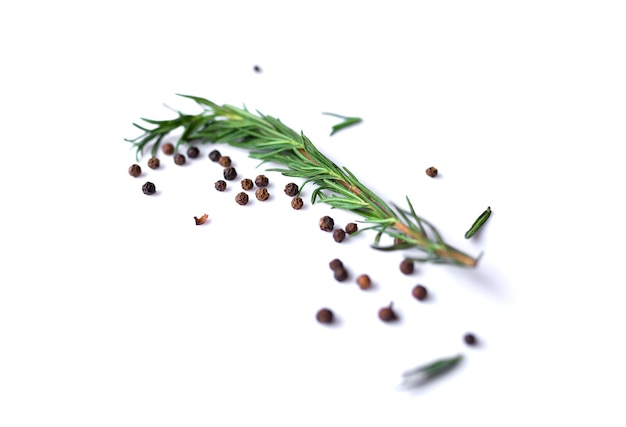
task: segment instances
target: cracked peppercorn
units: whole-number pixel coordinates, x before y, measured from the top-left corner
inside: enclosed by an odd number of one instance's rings
[[[342,266],[333,270],[334,275],[333,273],[335,279],[338,281],[345,281],[348,277],[348,273],[346,269]]]
[[[468,345],[476,345],[477,343],[477,339],[475,335],[471,333],[466,333],[463,338],[465,343]]]
[[[148,167],[150,167],[152,169],[158,169],[160,166],[160,161],[157,157],[153,157],[148,160]]]
[[[214,150],[210,152],[208,156],[211,161],[216,162],[218,161],[221,156],[221,154],[218,150]]]
[[[346,233],[345,232],[343,229],[340,228],[333,231],[333,239],[337,242],[339,243],[343,241],[345,238]]]
[[[387,322],[393,321],[397,320],[397,316],[392,307],[393,303],[390,303],[390,305],[386,307],[381,308],[378,313],[378,316],[382,321]]]
[[[371,286],[371,278],[366,274],[361,274],[361,275],[357,277],[357,283],[359,287],[363,290],[369,289]]]
[[[427,289],[422,285],[417,285],[412,289],[412,293],[413,297],[420,301],[422,301],[426,299],[428,294]]]
[[[336,258],[329,262],[329,265],[330,269],[334,271],[335,270],[338,268],[343,268],[343,264],[342,261]]]
[[[248,203],[249,199],[248,195],[244,192],[241,192],[237,194],[235,198],[236,202],[240,205],[245,205]]]
[[[218,163],[223,167],[227,167],[231,166],[232,162],[230,157],[228,156],[222,156],[218,159]]]
[[[429,176],[434,178],[435,177],[438,175],[438,171],[437,168],[433,167],[430,167],[426,169],[426,174]]]
[[[142,189],[143,193],[147,195],[152,195],[156,192],[156,188],[155,185],[151,182],[145,182],[147,183],[143,184]]]
[[[400,264],[399,269],[400,267],[400,270],[403,274],[408,275],[412,274],[414,271],[414,264],[412,260],[408,259],[404,259]]]
[[[194,159],[198,157],[199,155],[199,150],[198,148],[194,146],[190,146],[187,151],[187,156],[190,158]]]
[[[247,190],[245,191],[252,189],[254,184],[253,183],[251,179],[245,178],[247,179],[243,179],[241,182],[242,189]]]
[[[259,201],[266,201],[270,196],[270,195],[266,188],[264,187],[257,189],[255,193],[256,197]]]
[[[269,185],[269,181],[267,177],[264,175],[258,175],[255,179],[255,183],[257,186],[258,187],[266,187]]]
[[[316,318],[319,323],[326,324],[332,323],[334,318],[334,314],[333,313],[330,309],[326,308],[322,308],[317,312],[316,317]]]
[[[140,165],[134,164],[130,166],[128,170],[129,174],[134,177],[139,177],[141,174],[142,173]]]
[[[296,196],[297,192],[298,194],[299,189],[298,185],[294,183],[287,183],[284,189],[285,194],[291,197]]]
[[[174,156],[174,160],[175,164],[180,165],[184,165],[186,162],[186,158],[183,154],[179,153],[178,153]]]
[[[291,202],[292,209],[299,210],[303,207],[303,200],[299,197],[294,197]]]
[[[227,184],[224,180],[219,180],[215,182],[215,188],[216,190],[222,192],[226,190]]]
[[[358,231],[358,227],[356,223],[348,223],[346,226],[346,233],[350,234],[350,235],[355,233]]]
[[[174,153],[175,149],[174,145],[171,143],[165,143],[162,147],[162,152],[167,155],[171,155]]]
[[[226,180],[234,180],[237,176],[237,172],[234,167],[226,167],[223,172],[223,175]]]
[[[329,216],[325,216],[319,219],[319,226],[321,230],[325,231],[330,232],[333,230],[334,226],[334,219]]]

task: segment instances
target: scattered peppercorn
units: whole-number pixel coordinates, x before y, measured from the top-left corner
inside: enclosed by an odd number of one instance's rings
[[[269,181],[267,177],[264,175],[258,175],[255,179],[255,183],[257,186],[258,187],[266,187],[269,185]]]
[[[237,194],[235,198],[236,202],[240,205],[245,205],[248,203],[249,199],[248,195],[244,192],[241,192]]]
[[[475,345],[477,342],[477,340],[474,334],[470,333],[466,333],[464,336],[464,342],[468,345]]]
[[[429,176],[434,178],[435,177],[438,175],[438,171],[437,168],[433,167],[430,167],[426,169],[426,174]]]
[[[325,231],[330,232],[333,230],[334,226],[334,219],[329,216],[325,216],[319,219],[319,226],[321,230]]]
[[[356,223],[348,223],[346,226],[346,233],[350,234],[350,235],[355,233],[358,231],[358,227]]]
[[[157,157],[153,157],[148,160],[148,166],[152,169],[158,169],[160,166],[160,161]]]
[[[341,242],[345,239],[345,236],[346,234],[344,230],[339,228],[339,229],[334,230],[333,234],[333,238],[336,242],[340,243]]]
[[[214,150],[210,152],[208,156],[210,160],[214,161],[212,162],[217,162],[221,156],[221,154],[218,150]]]
[[[291,202],[292,209],[299,210],[303,207],[303,200],[299,197],[294,197]]]
[[[363,275],[358,276],[357,280],[356,280],[359,287],[363,290],[369,289],[371,286],[371,281],[370,277],[366,274],[361,274]]]
[[[426,288],[424,286],[420,285],[416,285],[412,290],[412,294],[417,300],[422,301],[426,299],[428,293]]]
[[[230,157],[228,156],[221,156],[218,160],[218,162],[221,166],[226,167],[227,167],[231,166],[232,162]]]
[[[183,154],[179,153],[178,153],[174,156],[174,160],[175,164],[180,165],[184,165],[186,162],[186,158]]]
[[[167,155],[171,155],[174,153],[175,149],[174,145],[171,143],[165,143],[162,147],[162,152]]]
[[[237,172],[234,167],[226,167],[223,172],[223,175],[226,180],[234,180],[237,176]]]
[[[412,260],[408,259],[404,259],[400,264],[400,270],[403,274],[408,275],[412,274],[414,271],[414,264]]]
[[[142,173],[140,165],[134,164],[130,166],[128,170],[129,174],[134,177],[139,177],[141,174]]]
[[[215,188],[216,190],[222,192],[226,190],[227,184],[224,180],[219,180],[215,182]]]
[[[341,260],[337,259],[333,259],[329,264],[330,269],[334,271],[335,270],[338,268],[343,268],[343,264]]]
[[[334,316],[333,312],[330,309],[326,308],[322,308],[317,312],[316,317],[317,321],[320,323],[325,324],[329,324],[333,322]]]
[[[199,155],[199,150],[197,147],[193,146],[192,146],[188,148],[187,152],[187,156],[190,158],[194,159],[198,157]]]
[[[156,188],[154,184],[151,182],[147,182],[142,186],[142,190],[144,194],[148,195],[152,195],[156,192]]]
[[[395,312],[393,311],[392,307],[393,303],[390,303],[390,305],[386,307],[381,308],[378,313],[379,319],[385,322],[388,322],[397,320],[397,316]]]
[[[247,190],[245,191],[252,189],[254,184],[253,183],[251,179],[245,178],[247,179],[243,179],[241,182],[242,189]]]
[[[260,73],[262,71],[259,65],[255,65],[253,69],[254,69],[255,72]]]
[[[256,197],[259,201],[266,201],[270,196],[270,195],[266,188],[264,187],[257,189],[255,193]]]
[[[285,194],[291,197],[296,196],[297,192],[298,194],[299,189],[298,185],[294,183],[289,183],[285,186],[284,190]]]
[[[346,269],[342,266],[333,270],[334,274],[334,278],[338,281],[344,281],[348,278],[348,274]]]

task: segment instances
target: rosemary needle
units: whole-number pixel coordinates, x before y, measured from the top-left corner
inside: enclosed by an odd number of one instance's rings
[[[357,124],[363,121],[362,119],[357,117],[351,117],[339,115],[334,113],[325,112],[321,114],[332,116],[342,119],[344,121],[332,126],[331,136],[338,131]]]
[[[203,110],[196,114],[185,114],[176,110],[177,117],[167,120],[142,119],[146,124],[132,124],[143,132],[139,137],[125,140],[134,145],[138,159],[149,146],[154,157],[165,136],[180,128],[182,132],[176,144],[205,143],[224,143],[249,150],[249,157],[259,159],[263,163],[270,162],[284,166],[267,170],[277,171],[286,176],[304,179],[303,186],[310,183],[317,187],[311,192],[311,203],[325,203],[334,208],[350,211],[362,217],[367,226],[358,230],[355,234],[368,230],[377,231],[373,247],[380,250],[395,250],[416,249],[424,254],[419,257],[410,257],[415,261],[449,264],[472,267],[476,266],[478,260],[447,244],[437,229],[430,223],[416,214],[408,197],[406,199],[409,209],[386,203],[369,189],[346,167],[340,167],[319,151],[303,133],[299,133],[283,124],[279,119],[261,113],[253,114],[245,108],[217,104],[204,98],[186,95],[179,95],[194,101]],[[390,246],[380,246],[380,238],[384,233],[400,242]],[[343,128],[357,122],[353,120],[340,124]]]
[[[475,221],[470,228],[465,234],[465,238],[468,239],[472,237],[483,225],[491,215],[491,209],[489,206]]]
[[[402,385],[406,387],[413,387],[423,385],[440,376],[448,372],[456,366],[461,361],[463,356],[460,354],[453,357],[440,359],[418,367],[405,372],[402,375],[404,379]]]

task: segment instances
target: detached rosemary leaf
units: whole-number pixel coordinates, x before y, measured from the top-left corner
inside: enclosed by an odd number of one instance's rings
[[[343,121],[333,126],[330,135],[331,136],[340,130],[344,129],[362,122],[362,119],[357,117],[349,117],[327,112],[322,113],[322,114],[331,116],[343,119]]]
[[[403,373],[402,375],[404,379],[402,385],[409,387],[413,387],[423,385],[440,376],[450,371],[462,360],[463,356],[460,354],[456,356],[437,360],[410,370]]]

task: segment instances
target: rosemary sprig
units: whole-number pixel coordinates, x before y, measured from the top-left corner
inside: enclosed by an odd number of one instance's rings
[[[344,129],[362,122],[362,119],[357,117],[351,117],[339,115],[334,113],[325,112],[321,114],[323,114],[343,119],[343,121],[333,126],[330,135],[331,136],[340,130]]]
[[[416,214],[407,196],[408,210],[394,205],[390,206],[370,190],[347,168],[338,166],[319,151],[303,133],[298,133],[286,126],[278,119],[258,112],[254,114],[247,110],[228,105],[219,105],[204,98],[187,95],[180,95],[196,102],[203,110],[197,114],[185,114],[176,110],[177,117],[170,120],[154,120],[142,118],[152,128],[133,123],[143,134],[133,139],[125,139],[135,147],[137,159],[150,144],[154,156],[165,136],[179,128],[183,130],[176,143],[177,148],[180,144],[205,143],[224,143],[249,150],[249,157],[285,166],[267,170],[279,172],[286,176],[304,179],[303,186],[311,182],[316,186],[311,195],[311,203],[322,202],[336,208],[350,211],[362,217],[367,226],[358,231],[371,230],[378,231],[372,247],[382,250],[395,250],[416,249],[423,252],[423,256],[412,258],[417,261],[450,264],[474,267],[478,260],[447,244],[434,226]],[[378,245],[383,234],[398,238],[400,243],[385,247]]]

